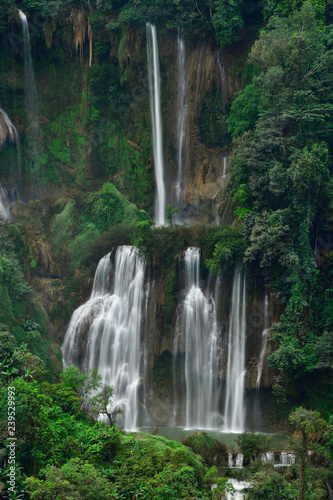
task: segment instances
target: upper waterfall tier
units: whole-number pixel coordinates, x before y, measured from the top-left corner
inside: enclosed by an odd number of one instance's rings
[[[178,166],[177,181],[175,184],[175,198],[176,206],[181,212],[175,216],[175,221],[179,223],[183,222],[182,209],[184,186],[184,174],[183,163],[184,151],[186,144],[186,130],[185,132],[187,109],[187,96],[186,92],[187,88],[186,65],[186,58],[185,43],[182,34],[181,29],[178,29],[177,50],[177,65],[178,87],[178,92],[177,105],[178,109],[177,126],[177,168]]]
[[[124,412],[122,424],[126,430],[135,430],[137,426],[138,410],[138,387],[141,380],[140,375],[140,358],[141,354],[140,343],[142,301],[143,297],[144,267],[138,256],[137,249],[129,246],[122,246],[117,248],[114,266],[113,294],[111,294],[110,283],[111,263],[109,254],[101,260],[96,271],[93,288],[90,300],[75,311],[72,316],[62,347],[65,367],[71,364],[79,365],[79,353],[80,343],[86,341],[86,347],[82,367],[85,372],[95,367],[101,376],[104,385],[111,385],[114,390],[114,408],[121,408]]]
[[[154,24],[146,23],[147,45],[148,73],[149,82],[150,102],[152,121],[153,149],[154,155],[155,176],[157,191],[155,202],[155,221],[157,225],[165,225],[166,221],[166,192],[164,176],[164,164],[163,151],[162,128],[161,106],[160,97],[160,72],[158,46],[156,28]]]
[[[22,33],[24,52],[24,84],[26,117],[26,143],[28,150],[25,159],[29,164],[31,188],[35,194],[41,195],[42,184],[40,172],[39,154],[41,147],[41,139],[38,118],[38,101],[34,69],[32,60],[29,27],[26,15],[20,10],[18,10],[22,28]]]

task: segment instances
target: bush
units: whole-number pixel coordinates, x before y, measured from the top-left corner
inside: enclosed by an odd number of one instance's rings
[[[84,463],[80,460],[76,458],[71,460],[60,469],[52,466],[47,469],[45,481],[29,477],[26,481],[32,492],[31,497],[32,500],[110,500],[114,498],[111,492],[110,484],[108,480],[100,477],[99,472],[94,466],[88,463]]]
[[[268,475],[267,476],[267,471],[263,474],[258,474],[255,478],[255,482],[249,490],[247,496],[247,500],[296,500],[297,496],[297,492],[293,485],[288,484],[286,480],[279,474],[274,472]]]
[[[268,447],[269,437],[263,434],[245,431],[241,435],[237,437],[235,441],[236,441],[243,455],[243,462],[244,466],[249,465],[252,459],[254,459],[262,453],[266,452]]]
[[[204,432],[197,432],[197,433],[187,436],[183,443],[185,445],[191,449],[194,453],[200,455],[208,465],[219,464],[227,465],[228,458],[226,445],[221,443],[215,439],[211,436]]]

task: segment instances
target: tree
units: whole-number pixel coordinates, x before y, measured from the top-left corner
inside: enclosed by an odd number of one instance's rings
[[[244,466],[249,465],[252,459],[254,459],[262,453],[267,452],[269,437],[263,434],[245,431],[235,439],[243,455],[243,462]]]
[[[31,497],[32,500],[104,500],[110,500],[115,497],[111,494],[110,484],[108,480],[100,477],[99,472],[93,465],[81,461],[76,458],[71,460],[60,469],[53,466],[47,468],[45,481],[29,477],[26,482],[32,492]]]
[[[79,397],[83,406],[88,403],[87,399],[90,394],[94,391],[98,390],[102,386],[101,377],[95,368],[91,369],[88,375],[81,373],[79,369],[72,364],[71,366],[67,367],[61,375],[62,382],[64,387],[69,389],[75,391]]]
[[[219,0],[215,2],[216,12],[213,16],[213,23],[216,38],[220,41],[222,47],[230,44],[239,39],[238,32],[244,26],[244,21],[242,16],[243,0]]]
[[[295,430],[295,435],[290,440],[297,458],[298,470],[298,476],[299,488],[297,500],[305,500],[306,496],[306,489],[307,483],[306,474],[308,466],[309,456],[309,446],[316,446],[316,439],[324,428],[325,423],[321,418],[319,412],[308,410],[302,407],[300,407],[290,414],[289,419]]]
[[[111,399],[113,394],[113,387],[109,386],[104,386],[102,390],[97,394],[89,399],[89,410],[88,410],[92,417],[96,420],[100,414],[107,416],[111,428],[114,424],[114,417],[122,411],[120,409],[112,410],[112,403]]]
[[[254,476],[252,485],[247,494],[247,500],[296,500],[296,493],[295,488],[286,481],[285,478],[276,472],[269,473],[266,471],[258,473]]]
[[[168,205],[167,210],[167,220],[168,220],[171,227],[173,227],[172,218],[174,214],[179,213],[179,209],[175,207],[175,204],[171,204],[173,205]]]

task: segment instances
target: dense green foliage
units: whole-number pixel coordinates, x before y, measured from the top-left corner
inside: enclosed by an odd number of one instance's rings
[[[211,436],[204,432],[199,432],[188,436],[184,440],[183,444],[187,446],[195,453],[201,456],[207,464],[211,466],[216,465],[227,465],[227,450],[226,446],[215,439]]]
[[[85,377],[72,367],[61,376],[61,351],[52,339],[53,328],[62,333],[72,311],[88,297],[97,261],[118,244],[135,244],[146,263],[162,281],[161,334],[170,332],[180,292],[177,262],[185,247],[199,246],[203,255],[201,275],[224,273],[227,277],[237,265],[245,261],[250,279],[265,282],[274,294],[279,321],[273,324],[270,363],[278,371],[274,391],[279,401],[301,401],[305,407],[318,409],[327,422],[332,411],[333,321],[332,249],[333,213],[332,152],[333,64],[333,0],[80,0],[2,0],[0,7],[0,103],[17,125],[21,138],[22,179],[14,173],[21,167],[15,144],[7,143],[1,151],[1,182],[20,181],[26,196],[35,196],[43,185],[51,196],[24,209],[15,223],[0,226],[0,459],[2,467],[7,441],[7,384],[17,388],[16,415],[19,426],[17,483],[24,499],[124,499],[141,498],[163,500],[215,498],[227,489],[227,480],[219,477],[214,465],[224,465],[227,449],[202,432],[188,437],[183,445],[159,437],[142,434],[125,435],[111,425],[116,416],[108,410],[113,388],[106,387],[89,399],[90,391],[101,389],[96,372]],[[220,227],[175,225],[172,216],[178,210],[169,204],[167,215],[171,227],[152,227],[152,213],[154,185],[149,94],[146,79],[146,42],[144,26],[147,21],[159,24],[159,37],[174,37],[180,27],[190,49],[200,38],[222,53],[241,52],[237,83],[227,66],[228,87],[241,88],[234,96],[229,88],[222,97],[213,80],[208,83],[198,111],[197,138],[201,145],[219,152],[231,144],[227,193],[235,217]],[[283,474],[253,460],[268,447],[262,435],[245,432],[236,441],[247,466],[245,477],[254,480],[246,497],[250,500],[324,499],[326,484],[332,482],[333,446],[332,418],[326,426],[318,413],[299,407],[289,418],[296,432],[289,444],[298,457],[298,465]],[[38,56],[34,62],[39,98],[39,127],[26,126],[22,43],[17,7],[28,13],[32,48]],[[173,390],[172,355],[166,350],[154,363],[150,376],[157,395],[162,398]],[[160,55],[163,76],[162,111],[169,110],[171,76],[165,67],[166,43]],[[80,30],[75,23],[76,14],[87,38],[84,44],[74,38]],[[107,415],[110,426],[95,422],[99,413]],[[91,62],[88,44],[90,27],[93,33]],[[8,469],[1,469],[1,482],[6,483]],[[255,38],[246,63],[241,59]],[[209,489],[213,483],[219,485],[214,493]],[[202,180],[205,185],[207,171],[203,169]]]
[[[212,483],[207,479],[204,484],[204,468],[199,458],[181,444],[160,437],[144,434],[124,434],[115,428],[99,423],[94,423],[80,410],[82,397],[86,397],[90,391],[96,387],[96,373],[89,378],[80,374],[77,369],[70,367],[64,373],[62,382],[55,384],[33,382],[28,383],[18,376],[10,385],[16,388],[16,417],[20,424],[20,433],[17,459],[26,474],[34,473],[34,477],[28,478],[25,483],[29,488],[32,499],[67,499],[69,494],[74,499],[112,499],[123,498],[130,499],[138,493],[143,498],[175,499],[180,498],[210,498],[210,494],[204,489]],[[7,386],[1,386],[0,413],[2,421],[7,421]],[[0,440],[6,445],[7,433],[1,428]],[[24,491],[22,473],[18,478],[19,490]],[[6,481],[6,469],[0,479]],[[88,386],[83,384],[88,381]]]
[[[331,200],[332,190],[330,178],[332,144],[331,140],[332,120],[332,69],[331,28],[324,25],[315,5],[307,1],[300,11],[296,11],[288,17],[272,17],[250,52],[249,62],[258,66],[260,72],[236,99],[230,110],[229,131],[235,139],[232,159],[229,192],[238,206],[236,214],[241,216],[243,234],[247,245],[244,260],[252,264],[254,271],[264,276],[273,288],[279,290],[284,305],[284,313],[273,329],[280,348],[271,355],[271,363],[282,372],[275,390],[281,395],[282,388],[296,390],[295,378],[302,385],[307,374],[323,366],[320,345],[326,345],[327,353],[331,352],[331,332],[331,321],[330,295],[325,293],[325,277],[331,266],[329,258],[319,268],[317,262],[319,241],[325,240],[331,227]]]
[[[2,378],[11,378],[17,374],[28,377],[30,372],[34,372],[37,378],[45,377],[50,381],[57,378],[62,368],[60,348],[49,340],[47,329],[45,314],[36,297],[32,297],[32,289],[25,280],[23,267],[26,262],[25,253],[29,255],[28,246],[23,235],[24,231],[20,224],[2,227],[0,235],[0,299],[1,303],[0,318],[0,349]]]
[[[236,441],[243,455],[243,463],[245,466],[249,465],[251,461],[261,454],[266,452],[268,448],[269,438],[267,435],[245,431],[244,433],[239,436]]]

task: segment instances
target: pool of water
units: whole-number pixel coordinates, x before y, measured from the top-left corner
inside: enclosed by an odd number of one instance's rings
[[[196,432],[205,432],[213,437],[220,442],[226,444],[230,448],[237,449],[237,444],[235,440],[241,433],[231,433],[213,430],[186,429],[182,427],[160,427],[155,429],[144,427],[139,431],[166,437],[168,439],[180,442],[183,442],[187,436]],[[286,436],[281,434],[264,434],[271,437],[269,445],[270,450],[282,451],[288,448],[288,441]]]

